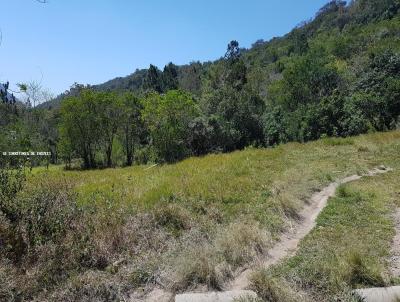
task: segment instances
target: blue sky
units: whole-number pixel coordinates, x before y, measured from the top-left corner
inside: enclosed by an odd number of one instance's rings
[[[259,39],[268,40],[273,37],[283,35],[301,22],[310,19],[327,0],[205,0],[51,0],[47,4],[40,4],[33,0],[1,0],[1,8],[0,27],[2,32],[0,82],[8,81],[12,84],[42,79],[42,84],[55,94],[65,91],[75,82],[86,84],[98,84],[118,76],[124,76],[133,72],[137,68],[145,68],[151,63],[161,68],[170,61],[180,65],[195,60],[205,61],[217,59],[224,54],[228,42],[233,39],[237,39],[242,47],[250,47],[252,43]]]

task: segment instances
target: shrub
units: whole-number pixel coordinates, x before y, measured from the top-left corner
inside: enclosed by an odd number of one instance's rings
[[[54,182],[43,184],[28,195],[22,197],[18,200],[20,209],[20,213],[19,228],[28,247],[32,247],[50,242],[58,243],[65,238],[66,233],[75,227],[74,223],[80,217],[80,211],[75,202],[76,198],[75,194],[70,189],[68,184],[55,184]]]
[[[3,168],[0,162],[0,211],[5,217],[7,219],[12,222],[18,219],[18,212],[17,205],[14,200],[19,192],[22,190],[25,180],[25,174],[24,170],[22,166],[17,166],[17,168],[11,169],[6,163]]]

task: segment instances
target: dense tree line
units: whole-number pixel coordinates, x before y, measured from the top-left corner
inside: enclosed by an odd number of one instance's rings
[[[138,97],[131,93],[102,92],[83,87],[78,95],[69,97],[64,100],[61,109],[61,120],[60,129],[62,154],[67,161],[77,157],[82,159],[85,168],[92,168],[100,165],[110,167],[114,165],[112,157],[114,145],[122,145],[125,157],[124,164],[129,165],[133,164],[135,152],[148,152],[144,159],[165,162],[174,162],[192,155],[201,155],[210,152],[235,150],[250,145],[263,145],[262,115],[264,111],[264,102],[247,84],[247,68],[241,56],[238,42],[232,41],[229,45],[225,57],[211,68],[204,81],[202,97],[197,99],[189,93],[178,89],[178,75],[174,64],[168,64],[162,72],[151,64],[145,79],[145,93]]]
[[[386,131],[399,127],[400,104],[400,43],[398,37],[400,31],[399,0],[358,0],[347,4],[343,1],[331,1],[321,9],[313,20],[302,24],[284,37],[265,42],[259,39],[250,49],[241,49],[237,41],[229,42],[226,54],[217,61],[204,63],[195,62],[180,67],[169,62],[162,71],[152,64],[147,70],[139,70],[125,78],[119,78],[98,86],[75,85],[70,91],[61,97],[61,109],[54,108],[30,110],[29,116],[46,115],[46,125],[34,132],[40,137],[50,137],[44,145],[69,163],[80,157],[85,168],[120,165],[131,165],[136,162],[174,162],[192,155],[201,155],[213,152],[227,152],[251,146],[271,146],[290,141],[304,142],[327,136],[342,136],[355,135],[372,131]],[[26,125],[22,120],[27,119],[27,108],[11,109],[10,105],[4,105],[0,110],[10,110],[2,127],[19,124]],[[17,114],[9,114],[15,109]]]

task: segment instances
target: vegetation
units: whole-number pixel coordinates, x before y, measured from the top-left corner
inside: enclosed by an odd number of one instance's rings
[[[356,0],[347,5],[344,1],[331,1],[320,10],[314,19],[299,26],[282,38],[275,38],[268,42],[259,41],[249,49],[240,49],[238,41],[231,41],[224,56],[217,61],[179,66],[169,63],[162,71],[152,64],[148,70],[139,70],[125,78],[119,78],[98,86],[85,86],[77,84],[56,100],[34,109],[28,109],[18,104],[1,104],[0,109],[6,119],[0,123],[2,136],[0,143],[2,150],[44,148],[52,152],[53,164],[63,158],[69,165],[79,158],[82,168],[106,167],[151,162],[175,162],[192,155],[233,151],[250,146],[271,146],[290,141],[306,142],[328,136],[343,137],[369,132],[393,130],[399,126],[400,102],[400,46],[398,34],[400,27],[399,0]],[[14,141],[7,134],[16,130],[17,137]],[[161,129],[161,124],[170,126]],[[26,137],[28,131],[34,133]]]
[[[0,301],[122,301],[134,299],[157,286],[175,293],[202,287],[219,291],[243,268],[255,264],[293,223],[299,219],[299,213],[313,192],[333,181],[383,164],[395,169],[393,173],[342,186],[318,219],[318,225],[304,240],[295,256],[274,267],[257,272],[252,278],[252,286],[264,301],[352,301],[350,289],[362,286],[380,286],[399,282],[386,275],[386,261],[393,232],[391,210],[398,205],[400,134],[399,129],[400,103],[400,2],[396,0],[355,0],[348,4],[334,0],[324,6],[312,20],[297,27],[285,36],[266,42],[259,40],[249,49],[241,49],[237,41],[231,41],[224,56],[215,62],[194,62],[180,67],[170,63],[161,70],[153,65],[124,78],[119,78],[97,86],[75,84],[71,89],[54,100],[38,106],[37,94],[32,96],[33,106],[16,101],[9,92],[8,85],[1,85],[0,122],[0,151],[50,150],[52,166],[26,169],[24,161],[0,157]],[[30,168],[43,162],[31,160]],[[21,85],[22,91],[29,91],[29,86]]]
[[[268,301],[287,301],[279,289],[283,284],[285,288],[297,288],[297,292],[292,292],[290,296],[299,298],[298,291],[309,297],[303,301],[357,301],[351,298],[351,290],[360,287],[383,287],[398,282],[389,275],[387,269],[387,260],[390,255],[391,240],[394,235],[391,214],[399,205],[398,201],[399,183],[400,173],[396,170],[386,175],[373,178],[366,178],[361,181],[342,186],[338,191],[337,197],[331,199],[328,205],[318,218],[316,227],[303,241],[296,255],[277,266],[268,270],[261,270],[253,276],[253,287]],[[278,295],[276,299],[267,299],[274,294]]]
[[[334,179],[366,170],[381,164],[397,168],[400,142],[399,131],[343,139],[329,138],[306,144],[291,143],[272,149],[249,149],[228,154],[210,155],[203,158],[191,158],[176,164],[157,167],[145,166],[86,171],[66,171],[60,166],[34,169],[20,192],[11,196],[12,203],[1,202],[3,214],[13,210],[20,219],[14,220],[2,214],[0,232],[1,242],[5,242],[1,249],[1,293],[6,301],[38,299],[42,301],[99,300],[118,301],[158,285],[173,291],[181,291],[203,285],[211,289],[219,289],[234,276],[236,270],[257,260],[298,217],[298,212],[311,194]],[[342,223],[342,217],[351,224],[348,231],[364,237],[355,240],[353,236],[343,239],[354,245],[354,253],[361,250],[369,239],[375,240],[379,248],[362,251],[368,269],[364,275],[369,276],[370,261],[379,263],[387,253],[388,242],[392,233],[390,221],[384,216],[390,204],[369,195],[368,191],[361,194],[360,201],[350,192],[348,197],[340,197],[331,205],[338,213],[333,222]],[[382,179],[378,177],[362,184],[366,186],[375,180],[380,191],[386,190],[388,186],[379,186],[380,181],[393,180],[393,187],[397,184],[394,173]],[[360,225],[363,221],[374,222],[371,227],[382,232],[361,232]],[[361,279],[361,282],[381,282],[376,273],[377,269],[372,269],[374,279]],[[353,208],[368,216],[354,219]],[[328,223],[332,214],[324,214],[319,223]],[[340,251],[345,248],[333,246],[326,251]],[[327,265],[335,268],[336,262],[326,261]],[[389,187],[386,197],[397,189]],[[350,202],[341,210],[344,198]],[[331,236],[323,242],[331,244]]]

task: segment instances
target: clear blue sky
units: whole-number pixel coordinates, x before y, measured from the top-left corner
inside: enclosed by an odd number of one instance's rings
[[[0,27],[2,31],[0,82],[9,80],[11,84],[41,79],[43,74],[42,85],[48,88],[55,94],[65,91],[75,82],[86,84],[98,84],[118,76],[124,76],[131,73],[137,68],[145,68],[151,63],[161,67],[171,61],[177,64],[183,64],[195,60],[205,61],[217,59],[224,54],[228,42],[233,39],[237,39],[242,47],[250,47],[252,43],[259,39],[268,40],[273,37],[283,35],[301,22],[310,19],[328,0],[151,0],[49,0],[49,4],[40,4],[33,0],[2,0],[1,5]]]

